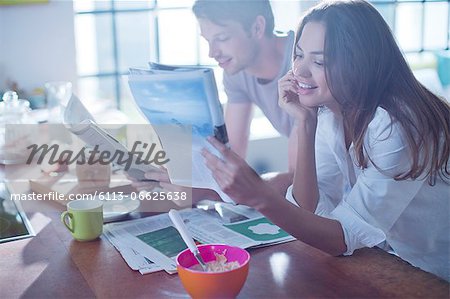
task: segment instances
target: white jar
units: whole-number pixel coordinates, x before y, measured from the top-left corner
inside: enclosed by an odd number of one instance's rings
[[[0,164],[16,164],[25,162],[27,155],[24,145],[32,133],[29,126],[20,126],[23,124],[35,124],[34,120],[30,116],[30,104],[28,100],[18,99],[17,93],[13,91],[6,91],[2,98],[4,102],[0,102]]]

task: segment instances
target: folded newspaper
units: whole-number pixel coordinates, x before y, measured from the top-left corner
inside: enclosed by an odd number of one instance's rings
[[[128,80],[129,86],[135,102],[144,116],[153,126],[160,139],[162,146],[170,160],[166,166],[172,183],[183,186],[214,189],[224,201],[233,202],[227,195],[223,193],[213,178],[210,171],[204,163],[204,159],[201,153],[202,148],[206,148],[219,157],[220,153],[207,142],[206,137],[213,136],[226,145],[228,141],[222,108],[219,99],[213,70],[209,68],[168,66],[150,62],[149,69],[130,69]]]
[[[233,245],[243,248],[267,246],[296,240],[291,235],[272,223],[260,213],[255,210],[245,206],[216,202],[213,209],[206,210],[198,208],[181,210],[180,215],[196,241],[203,244],[210,243]],[[168,213],[159,215],[120,223],[112,223],[104,225],[104,234],[120,253],[132,270],[138,270],[141,274],[145,274],[163,270],[171,274],[176,272],[176,263],[175,259],[178,253],[187,248],[181,237],[169,218]]]
[[[149,171],[160,172],[161,170],[155,165],[150,164],[145,161],[141,161],[139,156],[134,154],[96,123],[93,117],[88,111],[81,101],[73,94],[64,112],[64,125],[76,136],[83,140],[88,147],[96,148],[100,152],[106,152],[110,153],[112,162],[118,167],[127,171],[128,175],[140,180],[145,179],[144,174]],[[121,153],[119,155],[115,153]]]

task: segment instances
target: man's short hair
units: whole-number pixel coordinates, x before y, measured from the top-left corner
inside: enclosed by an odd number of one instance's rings
[[[226,25],[222,22],[229,21],[235,21],[241,24],[245,30],[249,31],[257,16],[263,16],[266,22],[265,29],[265,35],[269,36],[273,33],[274,27],[274,17],[269,0],[196,0],[192,9],[197,19],[204,18],[210,20],[210,21],[219,25]]]

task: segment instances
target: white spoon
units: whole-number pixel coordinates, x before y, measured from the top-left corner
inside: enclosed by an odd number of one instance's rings
[[[175,227],[178,231],[180,234],[182,238],[201,266],[204,272],[205,270],[206,272],[206,265],[202,258],[200,253],[191,236],[180,215],[178,214],[177,210],[171,209],[168,214]]]

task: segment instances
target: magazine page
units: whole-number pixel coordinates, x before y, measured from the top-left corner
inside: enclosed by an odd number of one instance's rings
[[[157,68],[148,70],[132,69],[128,78],[129,86],[136,104],[142,113],[154,127],[170,160],[166,166],[172,183],[189,187],[208,188],[216,190],[224,201],[233,202],[218,186],[205,164],[201,151],[205,147],[215,154],[220,157],[220,153],[211,146],[205,139],[209,136],[214,136],[224,143],[228,142],[222,109],[218,99],[217,90],[213,73],[211,69],[199,68],[179,68],[168,66],[157,65]],[[190,158],[187,153],[191,154]]]
[[[205,67],[175,66],[159,64],[150,61],[148,73],[152,73],[167,74],[181,72],[196,72],[203,73],[204,90],[213,126],[214,136],[220,141],[226,145],[228,142],[228,138],[226,130],[222,107],[219,100],[217,85],[214,76],[214,71],[210,68]],[[134,74],[140,73],[144,75],[144,71],[135,69]]]
[[[147,119],[154,125],[188,125],[192,126],[193,134],[205,137],[215,135],[215,131],[223,131],[224,121],[222,109],[218,100],[217,89],[215,86],[212,70],[197,69],[197,70],[181,72],[161,72],[150,74],[130,74],[128,78],[130,89],[137,105]],[[219,135],[218,138],[224,143],[228,141]]]
[[[232,199],[222,191],[218,184],[213,178],[210,171],[206,166],[204,162],[204,158],[201,153],[203,148],[207,148],[210,152],[220,156],[220,153],[203,137],[191,134],[190,128],[173,126],[160,126],[155,127],[163,148],[170,160],[165,166],[167,169],[170,179],[173,184],[190,187],[199,188],[206,188],[211,189],[217,192],[223,201],[233,203]]]

